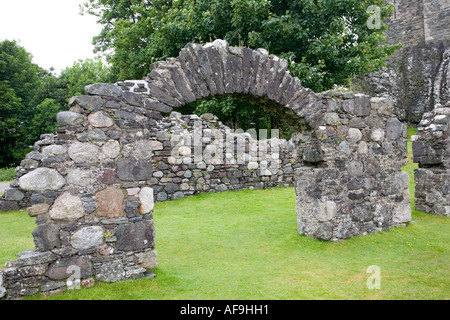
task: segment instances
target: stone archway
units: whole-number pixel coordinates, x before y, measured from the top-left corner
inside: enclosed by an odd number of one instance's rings
[[[164,187],[164,193],[174,195],[182,191],[189,192],[196,172],[203,170],[217,175],[210,179],[210,187],[222,191],[245,187],[245,177],[257,170],[271,176],[275,174],[263,166],[260,158],[233,164],[195,162],[195,147],[179,149],[177,154],[188,160],[177,163],[172,154],[173,127],[189,132],[190,120],[198,121],[212,132],[218,124],[213,117],[187,119],[174,112],[169,126],[162,116],[187,103],[210,96],[231,95],[259,99],[264,108],[287,120],[297,131],[291,143],[295,144],[295,155],[287,153],[282,157],[296,157],[297,165],[288,172],[296,178],[298,232],[323,240],[338,240],[361,234],[385,230],[410,220],[408,177],[400,169],[406,162],[406,126],[391,116],[392,104],[386,99],[371,99],[367,96],[329,91],[317,94],[301,86],[300,81],[289,74],[286,61],[270,55],[264,50],[230,47],[225,41],[217,40],[207,45],[188,44],[177,57],[153,64],[150,73],[144,80],[128,81],[116,84],[95,84],[85,87],[88,95],[71,98],[69,111],[59,113],[57,135],[44,135],[24,161],[12,187],[23,194],[23,201],[29,204],[28,213],[36,219],[37,226],[33,233],[36,250],[23,253],[3,271],[1,278],[8,299],[40,292],[50,292],[64,289],[73,269],[84,286],[95,280],[112,282],[148,276],[151,269],[156,267],[153,215],[156,188]],[[276,161],[282,152],[278,150]],[[186,170],[179,170],[185,164]]]

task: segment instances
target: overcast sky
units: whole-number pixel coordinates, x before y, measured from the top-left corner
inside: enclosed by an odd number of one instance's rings
[[[97,17],[89,15],[80,16],[79,11],[79,5],[84,0],[0,0],[0,40],[20,40],[20,45],[33,55],[33,62],[45,69],[55,68],[55,72],[59,73],[64,68],[70,66],[79,59],[94,58],[92,40],[93,36],[98,35],[101,29],[101,25],[96,24]]]

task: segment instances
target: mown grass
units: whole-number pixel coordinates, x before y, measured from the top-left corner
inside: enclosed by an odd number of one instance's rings
[[[217,299],[221,300],[238,299],[265,299],[269,300],[300,299],[449,299],[449,254],[450,238],[449,234],[450,220],[446,218],[413,211],[413,223],[381,233],[355,237],[339,243],[318,241],[298,234],[295,209],[295,192],[293,188],[276,188],[268,190],[251,190],[204,195],[156,204],[154,212],[158,266],[154,271],[157,276],[153,279],[143,279],[112,284],[98,283],[92,288],[70,291],[46,299],[77,300],[107,300],[111,299],[130,300],[151,299],[166,300]],[[0,263],[14,258],[14,253],[33,248],[31,233],[33,222],[24,212],[0,213]],[[372,265],[380,266],[381,273],[381,289],[367,289],[367,280],[371,274],[367,273],[367,268]],[[40,294],[27,299],[44,299]]]

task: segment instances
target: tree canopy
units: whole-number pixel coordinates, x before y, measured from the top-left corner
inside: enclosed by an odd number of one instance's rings
[[[57,76],[33,63],[31,54],[15,41],[5,40],[0,43],[0,168],[18,165],[42,133],[54,133],[57,125],[56,120],[56,113],[67,109],[69,100],[72,96],[84,94],[84,86],[97,82],[106,82],[110,80],[109,68],[98,59],[89,59],[77,61],[72,66],[65,69]]]
[[[84,4],[84,11],[99,17],[99,23],[104,25],[103,31],[93,39],[97,50],[107,53],[113,69],[119,80],[139,79],[145,76],[151,63],[177,54],[189,42],[205,43],[219,38],[227,40],[232,46],[244,46],[256,49],[265,48],[271,53],[287,59],[290,63],[290,72],[302,81],[303,85],[317,92],[329,89],[335,84],[346,85],[353,77],[374,71],[385,65],[385,61],[398,47],[387,45],[384,34],[387,28],[382,22],[377,28],[369,28],[367,23],[372,13],[367,9],[373,4],[380,8],[380,21],[384,21],[393,9],[382,0],[190,0],[168,1],[120,0],[90,0]]]

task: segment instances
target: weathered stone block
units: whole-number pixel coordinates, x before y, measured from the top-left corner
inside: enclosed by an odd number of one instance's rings
[[[140,253],[136,253],[136,257],[138,258],[138,264],[144,268],[149,269],[153,269],[157,267],[157,255],[156,251],[152,250],[151,251],[147,251]]]
[[[125,272],[124,267],[122,261],[118,260],[107,263],[104,263],[96,269],[96,274],[97,280],[110,283],[121,281],[125,279]]]
[[[25,266],[35,265],[38,264],[43,264],[47,263],[52,262],[59,258],[59,256],[49,251],[44,252],[34,251],[25,251],[20,254],[19,255],[19,259],[10,263],[17,268]]]
[[[133,158],[122,158],[117,161],[117,168],[116,170],[117,176],[120,180],[129,181],[147,180],[151,178],[152,174],[152,166],[150,161],[146,160],[137,160]]]
[[[123,92],[121,88],[115,84],[103,83],[96,83],[94,84],[85,86],[85,91],[87,94],[94,95],[106,96],[115,97],[119,97],[123,95]]]
[[[139,213],[142,214],[146,214],[151,213],[154,207],[154,192],[152,188],[148,187],[143,187],[140,191],[138,195],[140,202]]]
[[[93,266],[91,262],[88,257],[84,256],[74,256],[67,258],[61,259],[50,265],[46,273],[46,276],[53,280],[60,280],[69,278],[73,273],[73,266],[77,267],[80,271],[80,275],[81,279],[85,279],[91,277],[93,274]]]
[[[19,185],[22,190],[39,192],[49,190],[59,190],[67,183],[63,176],[53,169],[45,168],[39,168],[19,178]]]
[[[55,202],[49,212],[49,217],[54,220],[69,221],[74,221],[84,216],[85,212],[83,208],[83,203],[80,197],[71,195],[71,194],[66,192],[55,200]]]
[[[98,161],[99,157],[99,148],[95,145],[91,143],[87,143],[73,142],[68,149],[68,153],[71,159],[76,163],[94,163]]]
[[[6,212],[16,210],[18,210],[20,207],[17,201],[10,201],[0,200],[0,211],[2,212]]]
[[[303,159],[305,162],[314,163],[321,162],[324,158],[324,154],[320,146],[316,144],[314,145],[309,145],[305,147],[303,154]]]
[[[70,241],[71,245],[76,249],[82,250],[98,246],[102,244],[104,239],[104,231],[102,227],[98,226],[90,226],[81,229],[73,234]]]
[[[89,111],[95,112],[103,109],[103,101],[101,97],[97,96],[88,96],[84,95],[82,96],[76,96],[72,98],[69,102],[70,107],[76,104],[77,104],[81,107]]]
[[[106,189],[95,194],[95,198],[96,196],[98,206],[97,213],[99,217],[116,218],[123,217],[124,215],[125,196],[123,191],[124,190],[112,187]]]
[[[38,226],[34,229],[32,233],[37,250],[38,249],[42,251],[49,251],[60,246],[59,230],[59,226],[57,224],[49,223],[47,224],[43,224]]]
[[[397,139],[402,135],[403,127],[402,123],[396,118],[389,118],[387,121],[386,134],[386,138],[389,139],[393,140]]]
[[[154,247],[154,226],[152,221],[145,220],[139,222],[128,224],[118,226],[115,234],[117,238],[117,249],[125,251],[141,250]]]
[[[94,127],[99,128],[103,128],[110,127],[114,125],[114,120],[109,117],[106,116],[100,111],[97,112],[92,114],[88,116],[88,120],[90,124]]]
[[[57,115],[57,122],[60,127],[73,126],[78,126],[83,124],[84,120],[85,120],[83,115],[81,114],[69,111],[62,111],[64,112],[59,112]]]

